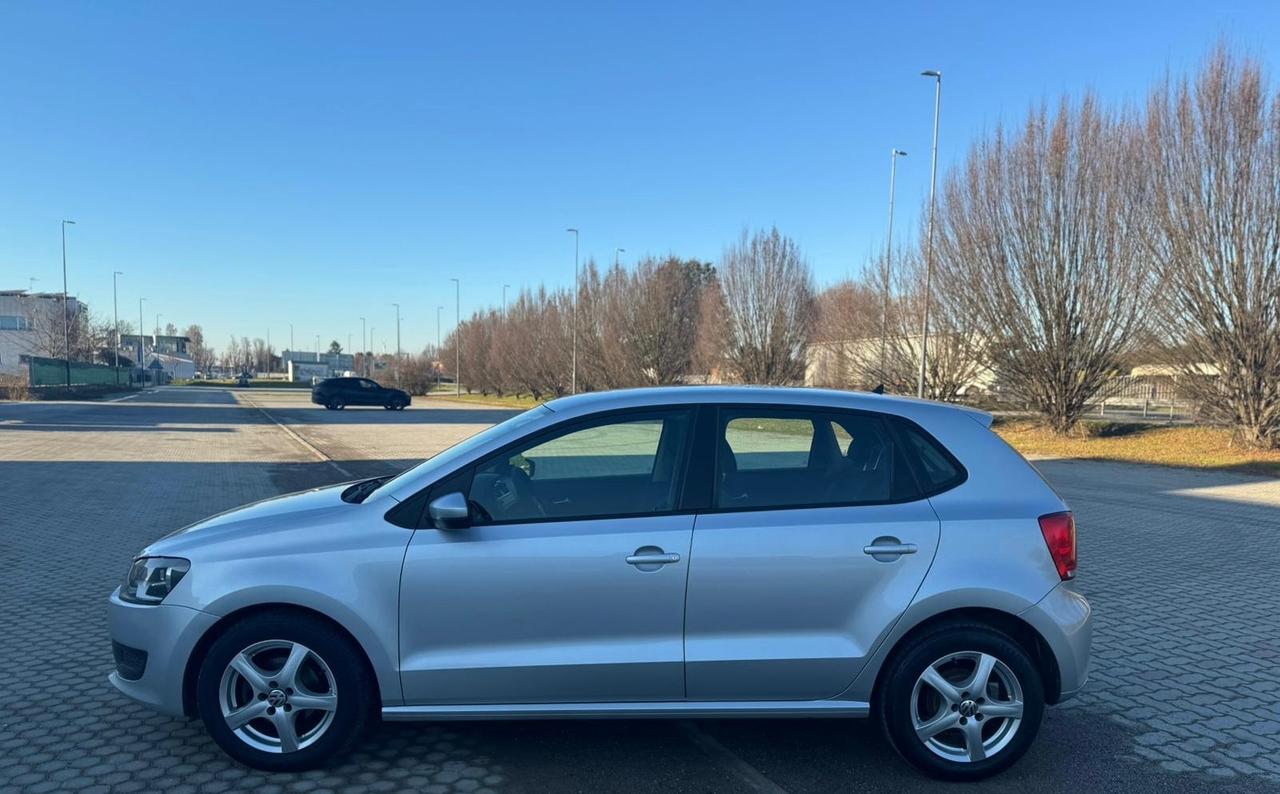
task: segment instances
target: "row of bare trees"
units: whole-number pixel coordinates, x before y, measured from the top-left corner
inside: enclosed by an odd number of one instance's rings
[[[524,289],[504,313],[492,309],[474,314],[447,339],[440,360],[449,371],[460,360],[463,384],[480,392],[532,394],[536,397],[565,394],[575,387],[580,391],[673,384],[720,378],[774,384],[803,382],[806,346],[812,324],[815,294],[811,272],[796,243],[773,229],[747,234],[726,249],[718,268],[710,263],[673,256],[645,258],[631,268],[615,266],[602,273],[589,261],[580,279],[576,303],[572,290]]]
[[[1259,64],[1219,46],[1192,78],[1168,79],[1153,90],[1143,112],[1107,110],[1095,96],[1033,109],[1018,128],[1000,127],[974,144],[962,164],[947,174],[937,208],[926,396],[954,400],[960,388],[987,373],[992,382],[1037,407],[1054,430],[1067,432],[1141,349],[1147,360],[1184,375],[1181,387],[1196,397],[1203,415],[1227,422],[1247,445],[1280,446],[1280,99],[1265,79]],[[881,256],[859,280],[838,285],[822,295],[815,343],[818,381],[848,387],[884,383],[889,391],[914,392],[923,304],[923,255],[917,247],[894,252],[892,271]]]

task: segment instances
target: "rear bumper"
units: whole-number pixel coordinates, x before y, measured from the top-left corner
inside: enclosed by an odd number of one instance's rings
[[[121,601],[118,590],[111,595],[108,610],[109,629],[117,660],[117,670],[108,676],[109,681],[124,694],[164,713],[175,715],[183,715],[183,681],[187,663],[198,640],[218,620],[217,616],[186,607],[171,605],[137,605]]]
[[[1089,677],[1092,627],[1090,603],[1083,597],[1065,584],[1059,584],[1038,603],[1021,613],[1020,617],[1037,630],[1054,655],[1059,670],[1060,684],[1059,702],[1069,699],[1078,693],[1086,684]]]

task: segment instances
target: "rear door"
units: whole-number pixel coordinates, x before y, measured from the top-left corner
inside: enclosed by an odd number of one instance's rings
[[[755,407],[720,407],[714,427],[716,450],[712,508],[696,517],[686,607],[686,685],[690,700],[810,700],[837,696],[853,680],[880,638],[908,606],[931,564],[938,542],[939,524],[883,417],[866,413]]]

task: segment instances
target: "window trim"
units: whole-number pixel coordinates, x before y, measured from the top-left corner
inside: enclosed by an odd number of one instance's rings
[[[816,405],[750,403],[717,403],[712,406],[714,415],[711,432],[711,444],[716,445],[721,434],[722,414],[726,411],[757,410],[763,412],[807,412],[811,415],[831,415],[835,414],[865,417],[880,421],[895,449],[895,454],[904,453],[903,444],[895,431],[892,420],[900,417],[887,413],[857,409]],[[712,493],[708,507],[697,512],[708,514],[747,513],[770,511],[784,511],[881,506],[912,503],[927,499],[928,495],[919,485],[919,475],[908,451],[907,457],[915,491],[912,496],[895,499],[829,502],[743,507],[716,507],[720,478],[719,455],[712,455],[714,473],[712,479]]]
[[[523,436],[466,465],[467,497],[477,469],[523,445],[544,443],[552,437],[606,423],[619,417],[632,416],[641,417],[681,413],[689,414],[690,424],[683,451],[679,475],[676,479],[675,508],[667,511],[647,511],[628,513],[611,513],[569,517],[553,516],[506,520],[493,520],[480,523],[473,522],[473,526],[493,527],[550,523],[561,523],[685,515],[690,515],[700,511],[686,507],[685,499],[692,459],[692,451],[696,443],[699,414],[698,406],[693,404],[636,407],[606,411],[569,419]],[[460,469],[437,482],[442,482],[459,475]]]

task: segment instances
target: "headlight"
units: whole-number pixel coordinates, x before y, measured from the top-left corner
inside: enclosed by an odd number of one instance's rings
[[[134,561],[126,577],[120,593],[121,600],[141,604],[159,604],[177,585],[190,568],[190,561],[180,558],[158,557],[142,557]]]

